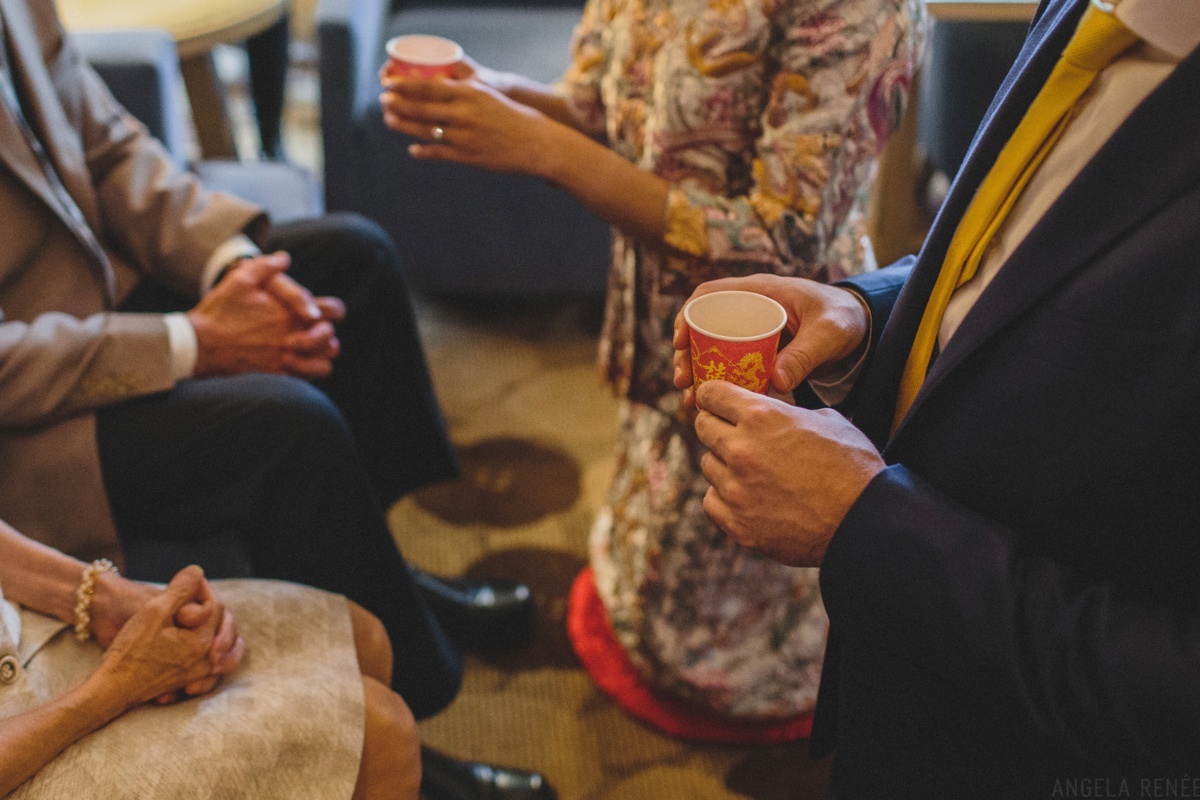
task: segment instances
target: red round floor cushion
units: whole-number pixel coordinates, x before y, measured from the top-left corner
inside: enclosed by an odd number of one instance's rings
[[[567,632],[575,653],[596,685],[630,715],[670,735],[686,739],[733,744],[763,744],[784,742],[809,737],[813,718],[811,712],[788,719],[757,722],[731,719],[680,700],[657,693],[643,681],[615,637],[602,602],[595,588],[592,572],[589,567],[582,570],[573,582],[568,598]]]

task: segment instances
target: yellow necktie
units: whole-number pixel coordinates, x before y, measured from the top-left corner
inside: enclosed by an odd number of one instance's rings
[[[973,277],[988,245],[1026,185],[1071,120],[1071,110],[1099,72],[1136,41],[1137,37],[1096,1],[1092,0],[1055,67],[978,189],[957,228],[927,304],[903,372],[892,427],[894,431],[911,406],[924,381],[943,316],[953,292]]]

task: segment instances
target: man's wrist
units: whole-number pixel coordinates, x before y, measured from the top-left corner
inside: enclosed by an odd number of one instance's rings
[[[851,294],[860,305],[866,322],[862,337],[854,351],[844,358],[811,376],[808,381],[811,389],[827,406],[836,406],[848,396],[865,364],[872,333],[873,321],[869,305],[859,293],[847,287],[836,287]]]
[[[252,258],[261,254],[260,250],[249,237],[243,234],[239,234],[227,240],[215,249],[207,261],[201,276],[201,295],[207,294],[236,263],[245,258]]]
[[[195,373],[195,369],[198,357],[198,341],[195,329],[188,315],[182,311],[164,314],[163,320],[167,330],[173,378],[177,381],[192,377]]]

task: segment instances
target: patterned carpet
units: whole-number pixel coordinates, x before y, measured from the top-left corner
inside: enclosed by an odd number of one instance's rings
[[[611,473],[616,404],[599,382],[595,366],[596,302],[541,302],[496,309],[479,302],[468,305],[420,300],[419,315],[435,383],[463,463],[464,477],[453,483],[431,487],[395,505],[389,520],[405,554],[432,573],[509,577],[530,583],[540,601],[540,620],[531,645],[489,657],[470,656],[463,692],[447,711],[421,725],[426,742],[458,755],[542,770],[566,800],[683,800],[737,798],[760,800],[824,798],[828,765],[809,760],[805,742],[766,747],[736,747],[693,744],[663,736],[627,716],[592,685],[572,653],[563,624],[569,584],[586,562],[586,535]]]

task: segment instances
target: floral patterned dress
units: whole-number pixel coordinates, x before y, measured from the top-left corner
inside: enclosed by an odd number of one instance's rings
[[[573,44],[573,65],[556,88],[583,127],[633,163],[669,181],[668,231],[662,242],[637,241],[616,232],[600,358],[603,373],[622,397],[616,476],[590,539],[590,558],[599,590],[619,640],[649,683],[735,718],[778,718],[809,710],[814,706],[827,626],[815,570],[788,568],[736,545],[709,521],[701,505],[707,486],[698,466],[702,448],[679,415],[679,395],[672,385],[672,321],[695,286],[710,279],[764,272],[831,280],[875,266],[864,240],[864,204],[882,143],[899,122],[918,54],[924,20],[921,0],[589,0]]]

